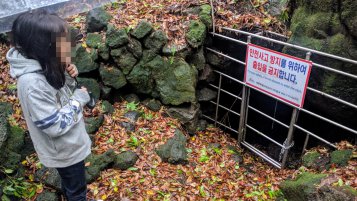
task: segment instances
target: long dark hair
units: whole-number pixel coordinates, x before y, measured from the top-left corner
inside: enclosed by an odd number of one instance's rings
[[[12,28],[12,44],[25,58],[37,60],[40,64],[47,81],[50,85],[56,89],[59,89],[64,86],[65,80],[65,69],[64,64],[61,64],[60,60],[57,56],[56,51],[56,37],[60,36],[68,32],[68,26],[65,21],[55,14],[51,14],[42,9],[38,9],[38,10],[21,14],[17,18],[14,22]]]

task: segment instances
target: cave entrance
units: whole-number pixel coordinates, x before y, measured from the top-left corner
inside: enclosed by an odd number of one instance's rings
[[[284,36],[270,32],[267,34],[256,34],[234,29],[221,27],[222,33],[211,32],[212,40],[212,45],[206,47],[207,53],[212,53],[234,63],[233,69],[216,68],[214,72],[218,79],[209,83],[210,87],[218,93],[217,99],[208,103],[216,109],[205,111],[202,116],[213,122],[218,126],[236,135],[240,144],[256,154],[277,168],[282,168],[286,167],[292,149],[299,150],[298,159],[305,152],[311,141],[317,141],[322,145],[333,149],[337,148],[335,144],[336,140],[347,139],[353,141],[357,136],[357,126],[354,120],[349,121],[338,119],[342,114],[328,114],[318,109],[315,105],[310,103],[312,99],[321,99],[323,104],[327,107],[340,107],[352,112],[352,116],[356,117],[357,105],[354,101],[345,100],[325,91],[323,87],[318,86],[318,81],[313,75],[324,73],[332,73],[353,81],[357,82],[357,75],[338,69],[333,68],[331,60],[345,63],[349,65],[357,65],[357,61],[288,43],[271,37],[280,38]],[[296,106],[286,101],[278,99],[265,91],[250,87],[243,79],[244,75],[246,52],[247,46],[251,43],[269,48],[272,44],[279,45],[278,52],[288,48],[298,50],[297,54],[289,55],[312,61],[311,75],[305,99],[308,103],[302,107]],[[338,133],[339,137],[326,135],[326,129]],[[234,51],[230,51],[230,46],[235,46]]]

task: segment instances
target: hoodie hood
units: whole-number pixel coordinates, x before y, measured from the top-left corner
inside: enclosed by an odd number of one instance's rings
[[[10,64],[10,74],[12,78],[18,78],[23,75],[28,73],[32,73],[38,71],[42,71],[42,70],[41,66],[37,60],[31,59],[27,59],[14,48],[12,48],[7,52],[6,57]]]

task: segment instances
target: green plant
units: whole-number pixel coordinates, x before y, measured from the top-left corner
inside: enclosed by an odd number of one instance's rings
[[[149,112],[150,113],[143,113],[143,115],[144,119],[148,120],[152,120],[154,117],[154,115],[153,114]]]
[[[199,160],[201,162],[207,162],[210,158],[207,154],[207,152],[205,148],[201,150],[201,152]]]
[[[140,142],[137,137],[136,138],[133,134],[127,142],[128,145],[134,147],[138,147],[140,143]]]
[[[3,200],[11,200],[6,196],[9,195],[14,196],[19,198],[26,199],[27,200],[31,198],[36,194],[36,190],[42,188],[42,184],[39,184],[31,183],[27,181],[22,177],[16,178],[10,175],[14,173],[14,170],[3,168],[5,167],[0,167],[0,172],[2,172],[5,176],[6,174],[6,179],[0,181],[0,185],[3,186],[3,191],[4,195],[0,198]]]
[[[139,103],[135,103],[133,100],[133,102],[127,103],[126,106],[126,110],[129,111],[137,111],[138,108],[136,107],[140,104]]]
[[[170,64],[172,65],[174,62],[174,58],[176,51],[176,47],[174,46],[171,47],[172,55],[170,58]]]

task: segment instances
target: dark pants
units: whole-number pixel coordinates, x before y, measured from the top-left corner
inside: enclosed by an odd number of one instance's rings
[[[58,171],[61,177],[62,184],[62,189],[68,201],[86,201],[86,193],[87,189],[85,177],[85,166],[84,161],[82,161],[78,163],[64,168],[57,168]]]

